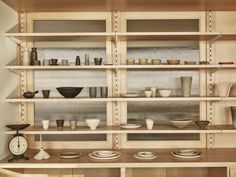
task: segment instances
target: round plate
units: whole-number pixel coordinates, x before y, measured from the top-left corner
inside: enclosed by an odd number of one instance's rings
[[[122,128],[129,129],[133,129],[141,127],[141,124],[121,124],[120,127]]]
[[[191,149],[184,149],[186,150],[181,150],[173,151],[175,154],[185,156],[192,156],[200,154],[201,153],[197,150]]]
[[[171,153],[174,157],[186,159],[192,159],[201,157],[201,153],[194,155],[188,156],[190,155],[181,155],[174,153],[176,152],[171,152]]]
[[[130,98],[140,97],[140,94],[136,93],[126,93],[128,94],[124,94],[120,95],[123,97]]]
[[[135,153],[134,155],[133,153],[133,157],[138,158],[136,159],[147,160],[151,160],[157,158],[157,154],[153,153],[155,155],[151,156],[141,156],[137,154],[139,153]]]
[[[113,157],[119,154],[119,152],[115,151],[108,151],[110,150],[105,151],[101,150],[103,151],[94,151],[93,154],[94,155],[98,157]]]
[[[100,160],[111,160],[119,158],[121,155],[121,153],[119,152],[117,152],[116,156],[108,157],[100,157],[102,156],[99,157],[97,156],[93,153],[88,154],[89,157],[93,159]]]
[[[69,152],[65,152],[65,153],[58,154],[59,157],[63,159],[72,159],[80,157],[82,154],[82,153]]]
[[[156,154],[153,152],[146,151],[142,151],[137,153],[136,152],[137,156],[146,158],[155,156]]]

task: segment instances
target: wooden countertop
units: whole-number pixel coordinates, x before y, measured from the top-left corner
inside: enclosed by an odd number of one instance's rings
[[[125,149],[119,150],[122,154],[122,156],[115,160],[95,160],[88,157],[88,153],[94,151],[94,149],[86,150],[75,150],[46,150],[51,155],[51,159],[40,161],[34,160],[33,157],[39,150],[29,150],[27,154],[30,158],[30,160],[19,160],[12,163],[8,163],[9,156],[4,159],[0,161],[0,168],[120,168],[124,167],[131,168],[138,168],[142,167],[147,168],[162,167],[224,167],[236,165],[236,149],[199,149],[202,153],[201,157],[197,159],[186,160],[175,158],[169,153],[173,150],[171,149],[148,149],[148,151],[152,151],[157,153],[158,157],[153,160],[138,160],[133,157],[134,152],[143,151],[146,149]],[[63,152],[69,152],[73,151],[82,153],[82,156],[76,159],[62,159],[57,156],[58,153]]]

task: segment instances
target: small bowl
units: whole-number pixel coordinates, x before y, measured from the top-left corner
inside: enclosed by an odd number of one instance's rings
[[[145,65],[148,64],[148,59],[146,58],[140,58],[139,61],[140,66],[141,65]]]
[[[172,125],[179,129],[182,129],[188,126],[192,121],[191,119],[179,119],[177,120],[172,120],[170,121]]]
[[[85,120],[88,127],[90,127],[91,130],[95,130],[99,124],[100,123],[100,119],[87,119]]]
[[[144,91],[146,97],[149,97],[147,98],[151,97],[153,92],[151,91]]]
[[[181,62],[180,61],[179,59],[170,59],[172,60],[167,60],[167,63],[170,65],[177,65]]]
[[[135,63],[135,59],[127,59],[127,65],[134,65]]]
[[[60,87],[56,88],[61,95],[66,98],[73,98],[75,97],[82,91],[83,87]]]
[[[153,65],[160,65],[161,64],[161,60],[159,59],[152,59],[151,61]]]
[[[166,90],[162,89],[164,90],[158,90],[159,95],[162,97],[169,97],[171,94],[171,90]]]
[[[194,61],[184,61],[184,64],[187,65],[195,65],[197,63]]]
[[[211,121],[195,121],[195,124],[201,129],[206,129],[208,125],[210,122]]]

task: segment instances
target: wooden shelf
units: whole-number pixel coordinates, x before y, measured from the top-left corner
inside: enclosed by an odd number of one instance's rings
[[[5,3],[14,9],[19,12],[62,12],[90,11],[94,12],[101,11],[109,11],[107,12],[114,11],[199,11],[214,10],[223,11],[227,10],[232,11],[236,10],[236,2],[233,0],[216,0],[218,1],[206,0],[202,1],[198,0],[190,0],[192,1],[180,0],[176,1],[172,0],[154,0],[156,1],[150,0],[141,0],[137,1],[129,0],[118,0],[120,1],[115,0],[103,1],[92,0],[88,1],[80,0],[50,0],[50,2],[46,0],[34,1],[36,0],[21,0],[19,3],[19,0],[3,0]]]
[[[145,126],[135,129],[124,129],[120,127],[110,126],[100,126],[95,130],[91,130],[86,126],[80,126],[75,130],[71,130],[70,127],[65,127],[64,126],[63,131],[58,130],[57,127],[51,127],[47,130],[43,130],[43,128],[41,127],[30,127],[24,130],[20,131],[21,133],[29,135],[40,134],[128,134],[126,133],[134,134],[138,134],[143,133],[141,134],[158,133],[178,133],[182,134],[189,133],[222,133],[222,130],[228,130],[236,132],[236,128],[235,131],[232,126],[224,125],[212,125],[207,127],[209,128],[205,129],[201,129],[199,128],[195,125],[191,125],[183,129],[178,129],[170,125],[157,125],[151,130],[147,130]],[[15,134],[15,131],[10,130],[6,130],[6,134]]]
[[[75,149],[71,150],[67,149],[55,150],[57,149],[49,150],[45,150],[51,155],[51,159],[40,161],[33,159],[34,155],[36,155],[40,150],[28,150],[26,156],[30,157],[30,160],[20,160],[8,163],[9,156],[0,161],[0,168],[56,168],[94,168],[155,168],[165,168],[176,167],[174,168],[183,167],[221,167],[236,166],[236,148],[214,148],[212,149],[199,149],[202,153],[202,158],[185,160],[173,157],[170,152],[177,149],[148,149],[147,151],[157,152],[158,156],[156,159],[150,160],[138,160],[133,157],[133,154],[140,151],[144,151],[144,149],[125,149],[119,150],[122,154],[120,158],[113,160],[94,160],[88,157],[88,154],[94,151],[96,149],[79,149],[81,150]],[[60,159],[57,154],[64,152],[71,152],[71,151],[75,152],[82,153],[81,157],[74,159]]]
[[[28,103],[42,103],[65,102],[65,103],[68,102],[111,102],[115,101],[120,102],[141,102],[146,101],[144,102],[161,101],[221,101],[221,98],[219,97],[162,97],[148,98],[144,97],[132,98],[79,98],[81,97],[73,98],[49,98],[48,99],[42,98],[37,98],[37,97],[32,99],[18,98],[8,98],[4,101],[11,103],[23,103],[21,102]]]

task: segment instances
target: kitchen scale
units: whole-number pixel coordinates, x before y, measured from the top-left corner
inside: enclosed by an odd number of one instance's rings
[[[16,130],[16,135],[15,133],[9,142],[8,145],[9,150],[13,157],[7,161],[9,162],[13,162],[15,160],[21,160],[19,159],[29,160],[29,157],[27,157],[24,155],[28,148],[28,143],[27,139],[22,135],[24,134],[19,133],[19,130],[22,130],[31,125],[29,124],[14,124],[10,125],[6,125],[6,127],[12,130]]]

